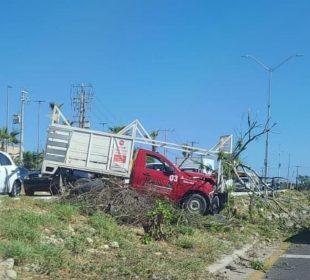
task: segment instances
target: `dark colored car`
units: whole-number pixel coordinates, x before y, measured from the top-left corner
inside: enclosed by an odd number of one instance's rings
[[[23,181],[29,174],[29,170],[26,168],[22,166],[19,166],[18,169],[20,177],[21,180]]]
[[[58,187],[54,184],[53,183],[53,178],[48,176],[39,176],[39,174],[34,175],[36,176],[28,176],[28,177],[24,179],[24,190],[26,195],[33,196],[35,192],[49,192],[52,194],[57,194],[59,191],[59,187]]]
[[[76,181],[82,178],[91,180],[95,176],[91,173],[77,170],[62,169],[52,177],[50,176],[44,175],[37,171],[31,172],[29,174],[24,180],[24,186],[25,194],[31,196],[36,192],[50,192],[52,195],[57,194],[62,192],[61,186],[59,184],[61,174],[63,181],[64,185],[70,184],[74,185]]]
[[[288,189],[290,188],[290,183],[288,179],[281,177],[271,177],[265,178],[267,177],[261,177],[261,181],[262,180],[266,183],[269,188],[269,190],[273,190]],[[263,188],[264,190],[264,187]]]

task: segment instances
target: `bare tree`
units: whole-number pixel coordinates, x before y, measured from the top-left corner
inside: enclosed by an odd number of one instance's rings
[[[248,192],[250,199],[249,211],[251,215],[256,199],[261,199],[264,197],[264,203],[266,203],[266,199],[268,196],[268,190],[272,190],[271,189],[258,174],[253,168],[247,165],[242,162],[241,157],[242,153],[247,149],[250,144],[257,140],[263,135],[270,131],[276,124],[275,123],[268,127],[268,120],[265,125],[260,125],[257,120],[252,121],[249,113],[248,115],[247,122],[247,128],[246,133],[240,134],[236,144],[233,150],[232,154],[227,154],[221,153],[219,156],[222,162],[223,174],[223,178],[232,178],[243,186]],[[249,179],[250,183],[249,185],[242,179],[245,178],[239,174],[241,173],[245,174]]]

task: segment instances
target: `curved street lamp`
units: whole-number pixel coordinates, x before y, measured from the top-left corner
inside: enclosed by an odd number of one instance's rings
[[[290,60],[297,57],[302,57],[303,55],[304,54],[297,53],[292,55],[291,55],[278,64],[274,67],[271,67],[265,64],[255,57],[255,56],[247,54],[242,56],[244,58],[251,59],[254,61],[266,70],[269,74],[269,83],[268,98],[267,109],[266,136],[265,148],[264,169],[264,177],[266,178],[268,175],[268,166],[269,146],[269,124],[271,117],[271,93],[272,73],[274,72],[283,65]]]

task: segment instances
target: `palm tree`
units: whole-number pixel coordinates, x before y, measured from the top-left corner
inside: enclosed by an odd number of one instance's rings
[[[49,105],[52,111],[53,109],[54,111],[54,107],[56,106],[60,109],[63,105],[63,104],[52,102],[50,102]]]
[[[126,127],[124,126],[112,126],[114,127],[109,127],[109,131],[112,133],[116,134],[122,130],[122,129]]]
[[[23,153],[24,161],[23,159],[24,165],[27,169],[32,170],[37,169],[38,171],[41,167],[43,159],[43,153],[37,154],[37,152],[27,151]]]
[[[8,132],[8,129],[6,128],[0,128],[0,138],[1,148],[0,148],[3,152],[5,149],[5,145],[15,144],[19,143],[18,138],[17,140],[17,135],[20,133],[16,131]]]
[[[158,137],[159,133],[159,130],[154,130],[148,135],[154,140]],[[157,150],[157,146],[153,145],[152,146],[152,151],[156,152]]]

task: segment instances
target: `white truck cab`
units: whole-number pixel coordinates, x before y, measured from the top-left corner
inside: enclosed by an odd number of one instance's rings
[[[19,195],[21,190],[21,181],[19,171],[19,169],[15,164],[11,158],[9,154],[0,151],[0,194],[7,194],[11,196],[11,197],[15,197]]]

